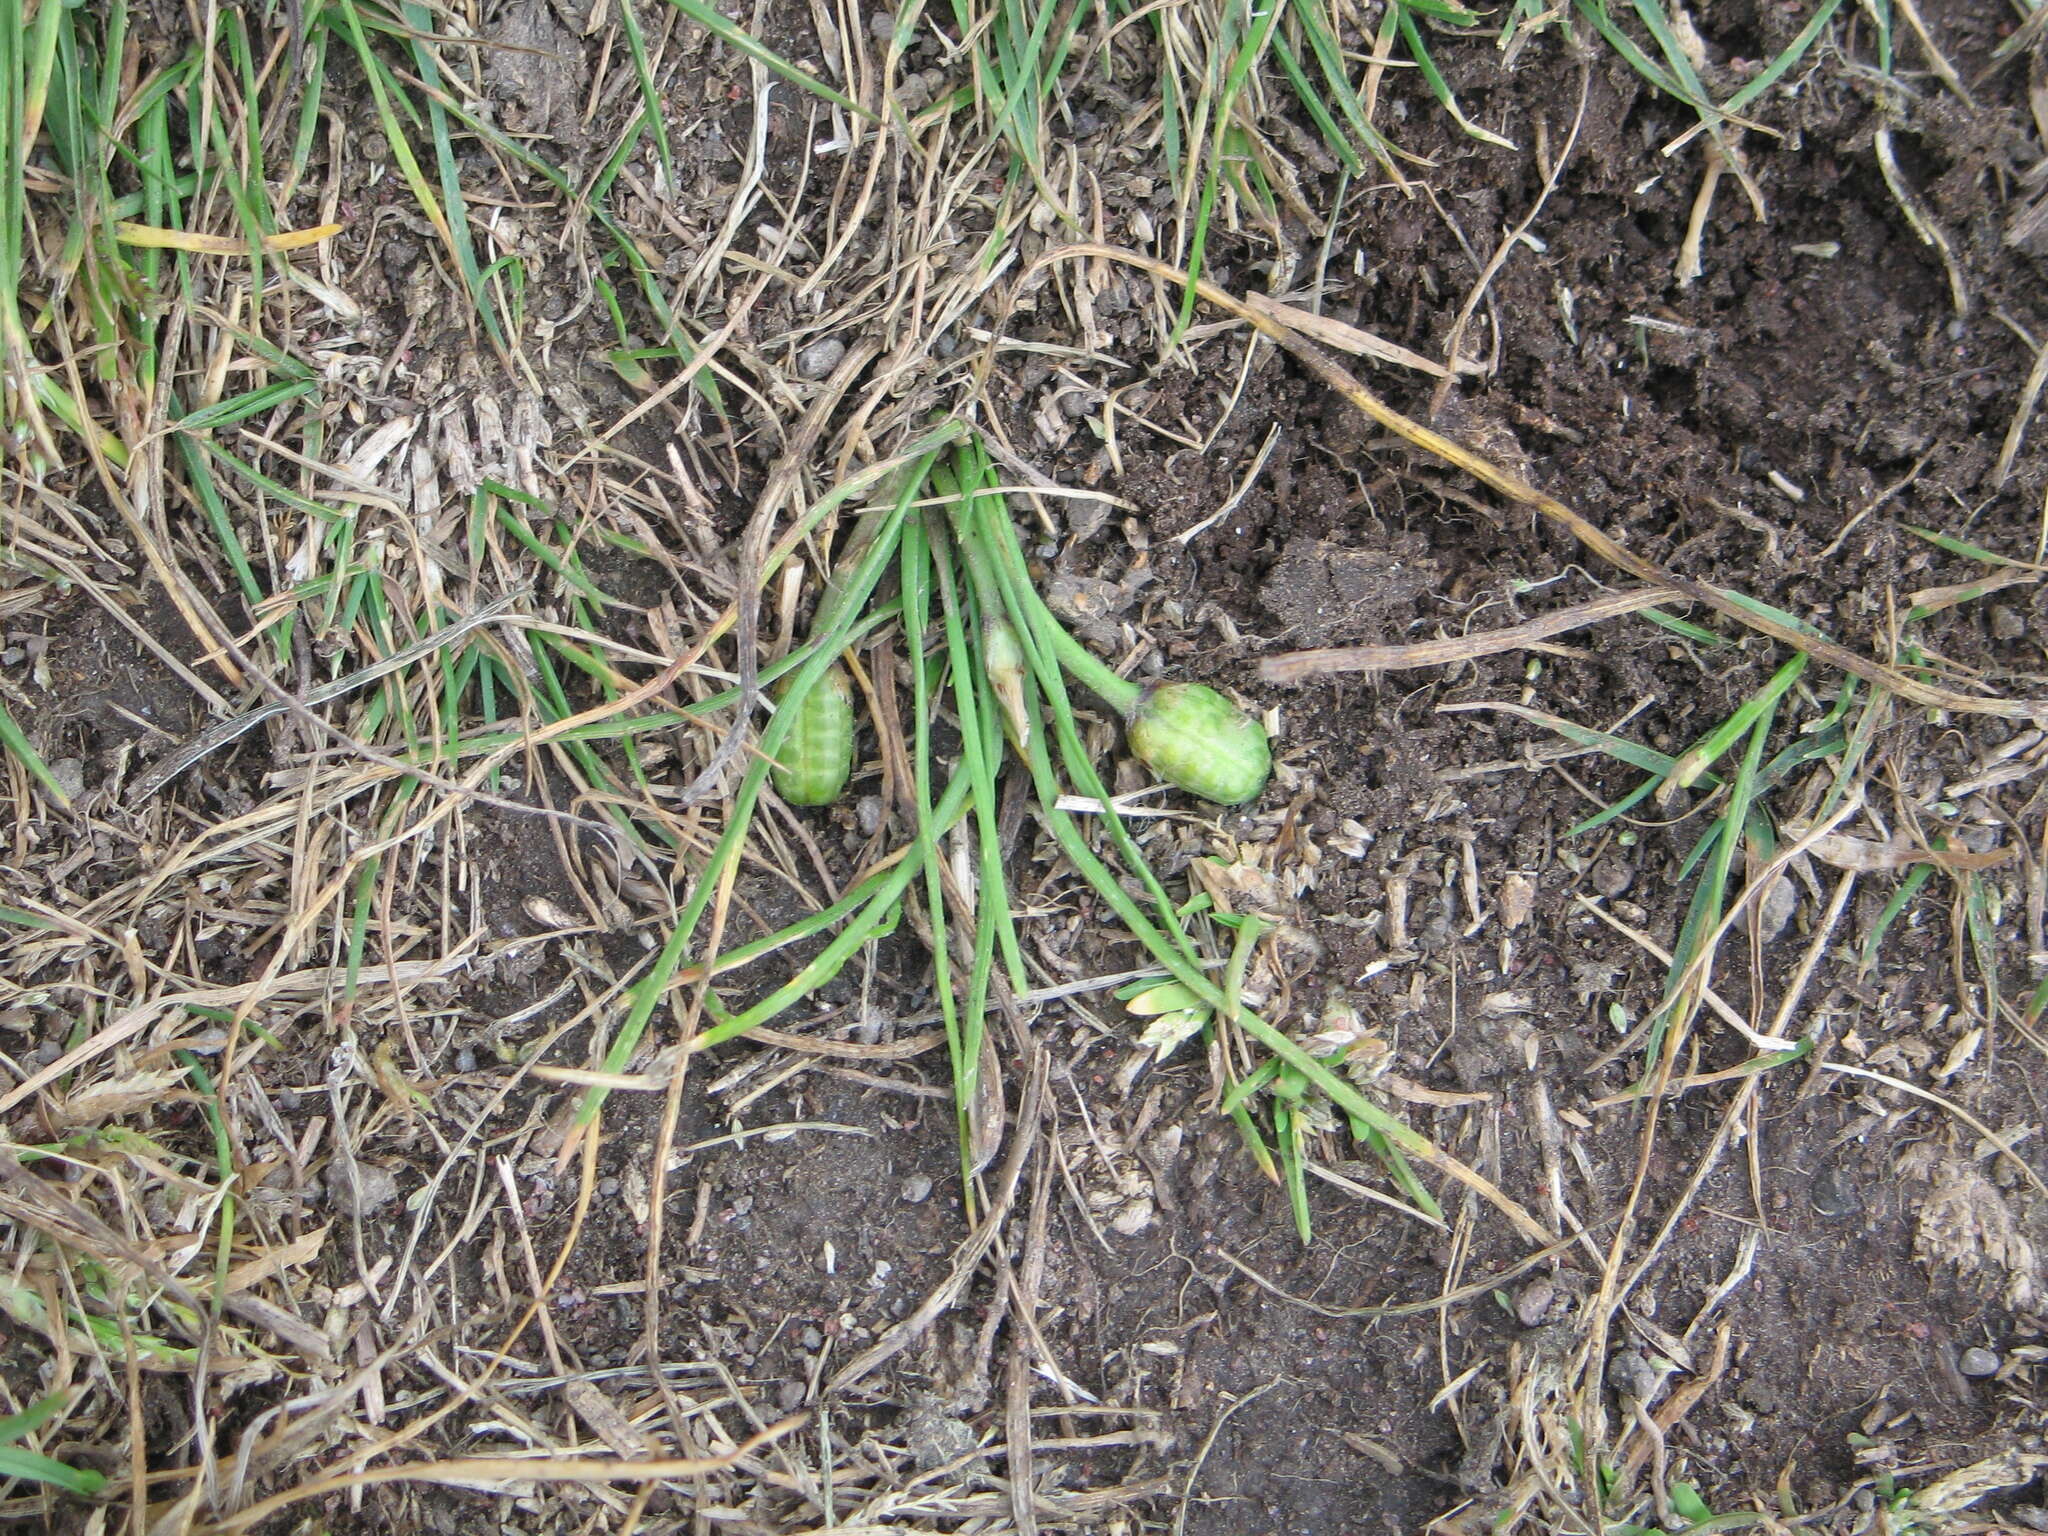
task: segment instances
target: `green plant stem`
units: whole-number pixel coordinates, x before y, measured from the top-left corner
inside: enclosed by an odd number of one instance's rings
[[[1136,713],[1144,694],[1142,686],[1118,675],[1070,634],[1032,590],[1031,597],[1042,611],[1042,630],[1051,642],[1059,663],[1077,681],[1094,693],[1127,721]]]
[[[989,547],[992,542],[1000,549],[1001,540],[987,540],[974,503],[986,494],[970,482],[976,477],[943,470],[934,473],[934,488],[950,498],[946,507],[974,592],[985,613],[1000,615],[1006,611],[1002,595],[1007,589],[1027,612],[1020,630],[1048,641],[1060,666],[1127,720],[1135,713],[1144,693],[1142,686],[1119,676],[1068,632],[1028,579],[1005,584],[998,568],[1006,563]]]
[[[1250,1011],[1240,1007],[1233,1021],[1268,1051],[1302,1074],[1346,1113],[1383,1133],[1388,1140],[1421,1162],[1471,1187],[1504,1212],[1522,1233],[1541,1243],[1553,1239],[1528,1211],[1456,1159],[1440,1151],[1421,1134],[1360,1094],[1356,1089],[1277,1028]],[[1069,813],[1058,809],[1059,791],[1043,736],[1034,736],[1029,744],[1029,758],[1044,820],[1069,861],[1153,958],[1208,1006],[1221,1012],[1226,1003],[1221,989],[1154,923],[1090,847]],[[1242,1103],[1242,1090],[1232,1098]]]
[[[1049,709],[1062,765],[1076,790],[1101,804],[1101,820],[1117,852],[1144,887],[1159,915],[1160,930],[1173,941],[1191,968],[1202,963],[1176,916],[1175,906],[1127,829],[1080,739],[1057,660],[1057,621],[1036,593],[1002,498],[970,491],[963,496],[966,537],[962,540],[971,578],[979,569],[995,590],[977,594],[986,611],[1006,613],[1027,655],[1027,675],[1033,675]],[[966,485],[978,488],[990,483],[987,458],[964,451]]]
[[[708,1048],[768,1022],[834,976],[862,946],[882,931],[912,879],[922,873],[923,859],[914,849],[887,872],[863,912],[838,933],[818,955],[782,987],[749,1008],[699,1033],[694,1048]],[[931,823],[935,836],[947,830],[965,811],[971,787],[964,775],[955,776],[934,809]]]
[[[932,664],[924,650],[923,639],[929,626],[933,555],[921,518],[906,522],[900,541],[900,572],[912,694],[913,736],[911,758],[917,816],[917,856],[923,867],[934,987],[939,999],[952,1071],[963,1188],[972,1207],[972,1132],[969,1118],[977,1085],[979,1062],[979,1019],[971,1051],[953,984],[949,940],[950,919],[933,818],[931,774]],[[972,782],[964,771],[957,776],[963,784]]]
[[[787,712],[774,715],[760,734],[757,752],[728,809],[724,828],[650,971],[633,987],[630,1006],[604,1061],[606,1071],[620,1072],[638,1045],[657,1005],[666,993],[727,868],[739,857],[759,795],[793,720]],[[806,660],[792,673],[791,694],[813,687],[846,645],[856,625],[855,618],[896,553],[897,540],[910,506],[910,489],[922,477],[914,473],[894,504],[891,517],[846,582],[844,606],[836,610],[831,624],[816,632]],[[780,1011],[833,974],[881,918],[864,913],[791,983],[767,1001],[788,997],[764,1014],[765,1003],[699,1037],[705,1044],[740,1033]],[[594,1120],[609,1091],[594,1086],[586,1092],[574,1123],[579,1129]],[[856,482],[849,481],[807,515],[813,522],[851,491]],[[914,873],[919,861],[908,857],[897,868],[904,882]],[[839,958],[821,975],[817,967],[834,953]],[[928,466],[936,456],[935,448],[922,462]],[[849,945],[845,942],[857,932],[862,936]]]

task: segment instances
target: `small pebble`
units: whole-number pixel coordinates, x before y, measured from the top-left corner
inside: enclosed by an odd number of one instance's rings
[[[895,14],[886,10],[878,10],[871,13],[868,19],[868,27],[871,37],[878,41],[887,42],[893,35],[896,24]]]
[[[1125,1204],[1111,1220],[1109,1224],[1112,1230],[1120,1235],[1133,1236],[1151,1226],[1155,1216],[1155,1204],[1150,1198],[1140,1197]]]
[[[1511,932],[1521,928],[1532,915],[1537,895],[1536,881],[1523,871],[1511,871],[1501,879],[1498,912],[1502,927]]]
[[[1599,893],[1611,899],[1620,896],[1628,890],[1633,881],[1635,870],[1626,860],[1608,854],[1597,861],[1590,872],[1591,882]]]
[[[902,1198],[907,1203],[916,1204],[921,1203],[929,1197],[933,1187],[933,1181],[928,1177],[917,1175],[906,1179],[902,1187]]]
[[[845,356],[847,349],[846,343],[835,337],[827,337],[808,344],[797,353],[796,370],[802,378],[812,381],[822,381],[830,375]]]
[[[1556,1296],[1554,1282],[1539,1276],[1523,1286],[1515,1299],[1514,1308],[1517,1319],[1524,1327],[1533,1328],[1543,1323],[1548,1316]]]
[[[597,1186],[597,1192],[601,1197],[610,1198],[617,1195],[621,1186],[617,1177],[607,1176],[599,1180]]]
[[[80,797],[85,791],[84,767],[82,760],[76,757],[62,757],[53,760],[48,764],[52,777],[58,782],[67,797],[74,800]]]
[[[1969,852],[1980,854],[1992,854],[1999,848],[2003,839],[2002,827],[1977,824],[1965,824],[1953,826],[1953,835]]]
[[[330,1166],[327,1176],[329,1199],[336,1209],[346,1215],[367,1216],[396,1199],[399,1193],[397,1179],[390,1171],[374,1164],[359,1162],[356,1166],[356,1177],[352,1182],[347,1172],[338,1166]]]
[[[1758,920],[1759,935],[1763,943],[1769,943],[1781,935],[1790,923],[1799,905],[1799,889],[1788,876],[1780,875],[1766,891],[1761,901]]]
[[[1326,946],[1312,931],[1296,925],[1284,923],[1272,930],[1268,943],[1271,950],[1277,952],[1283,971],[1291,975],[1303,974],[1322,964],[1327,956]]]
[[[814,1353],[822,1347],[824,1340],[822,1332],[815,1326],[806,1326],[801,1335],[803,1347],[806,1351]]]
[[[466,1045],[458,1049],[456,1060],[458,1072],[465,1075],[476,1072],[478,1065],[478,1059],[474,1047]]]
[[[1861,1210],[1862,1202],[1854,1187],[1839,1168],[1831,1166],[1816,1176],[1810,1188],[1810,1198],[1814,1210],[1825,1217],[1840,1217],[1852,1215]]]
[[[1667,1374],[1636,1349],[1623,1349],[1611,1358],[1607,1378],[1609,1386],[1625,1398],[1634,1398],[1648,1405],[1660,1394]]]
[[[1963,1375],[1972,1378],[1987,1378],[1995,1375],[2001,1364],[2000,1357],[1996,1352],[1981,1346],[1971,1346],[1961,1352],[1958,1364]]]

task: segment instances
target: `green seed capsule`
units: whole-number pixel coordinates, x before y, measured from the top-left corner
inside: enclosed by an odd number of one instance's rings
[[[1271,765],[1270,745],[1260,722],[1216,690],[1200,684],[1164,684],[1145,693],[1127,725],[1130,745],[1137,757],[1168,783],[1218,804],[1235,805],[1255,799],[1267,783]]]
[[[821,806],[835,801],[844,787],[852,770],[854,731],[853,686],[844,668],[835,662],[802,697],[790,702],[785,693],[781,708],[795,711],[788,734],[782,740],[770,778],[777,793],[792,806]]]

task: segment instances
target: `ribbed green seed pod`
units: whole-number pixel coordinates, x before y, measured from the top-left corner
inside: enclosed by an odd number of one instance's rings
[[[810,807],[829,804],[838,798],[850,775],[853,763],[854,707],[852,683],[843,667],[835,661],[804,696],[792,703],[784,695],[781,708],[796,711],[787,735],[782,740],[770,778],[777,793],[790,805]]]
[[[1200,684],[1168,683],[1146,691],[1130,718],[1127,733],[1132,752],[1159,776],[1179,788],[1221,805],[1236,805],[1255,799],[1265,787],[1271,768],[1271,749],[1261,722],[1216,690]]]

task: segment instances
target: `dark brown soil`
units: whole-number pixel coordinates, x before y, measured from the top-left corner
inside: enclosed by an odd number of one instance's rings
[[[1786,653],[1732,633],[1713,651],[1623,619],[1553,649],[1280,694],[1284,786],[1234,828],[1270,844],[1287,803],[1318,858],[1299,918],[1321,949],[1292,999],[1304,1018],[1339,984],[1398,1045],[1400,1073],[1471,1103],[1404,1113],[1534,1209],[1561,1155],[1561,1194],[1591,1237],[1541,1274],[1557,1298],[1532,1327],[1515,1315],[1531,1274],[1448,1309],[1369,1319],[1327,1313],[1419,1301],[1511,1269],[1526,1251],[1487,1206],[1448,1203],[1448,1235],[1313,1182],[1314,1245],[1298,1243],[1286,1201],[1206,1107],[1198,1060],[1127,1078],[1128,1032],[1109,1004],[1039,1013],[1059,1119],[1141,1147],[1157,1215],[1133,1236],[1094,1230],[1055,1192],[1037,1324],[1062,1373],[1096,1401],[1145,1411],[1153,1442],[1041,1454],[1049,1494],[1124,1484],[1167,1490],[1058,1528],[1172,1530],[1185,1482],[1188,1533],[1414,1531],[1461,1506],[1472,1531],[1498,1508],[1497,1410],[1528,1361],[1564,1349],[1636,1174],[1641,1110],[1602,1102],[1637,1080],[1642,1056],[1596,1061],[1662,993],[1663,968],[1586,912],[1591,897],[1667,945],[1681,922],[1698,817],[1563,838],[1594,805],[1564,777],[1521,764],[1556,737],[1508,713],[1439,713],[1450,702],[1518,702],[1676,752],[1758,689]],[[1670,568],[1773,604],[1860,650],[1891,656],[1911,593],[1984,574],[1906,530],[1930,527],[2023,562],[2038,555],[2048,429],[2032,432],[2001,485],[1991,471],[2048,321],[2041,258],[2004,240],[2042,146],[2027,108],[2025,63],[1983,77],[2012,13],[1994,0],[1922,8],[1978,103],[1967,111],[1922,73],[1905,93],[1829,52],[1743,145],[1769,219],[1723,179],[1691,286],[1671,276],[1703,165],[1699,148],[1658,154],[1692,120],[1605,50],[1543,42],[1510,73],[1484,41],[1441,40],[1438,53],[1467,113],[1523,146],[1516,154],[1463,137],[1412,79],[1391,84],[1403,147],[1428,159],[1430,195],[1354,187],[1332,241],[1323,311],[1435,357],[1481,263],[1533,203],[1586,95],[1577,146],[1531,234],[1493,279],[1465,346],[1501,367],[1447,399],[1436,421]],[[1929,1196],[1972,1178],[2038,1252],[2048,1245],[2048,1204],[1950,1113],[1816,1063],[1857,1065],[1931,1086],[2038,1158],[2043,1057],[2004,1024],[1954,1077],[1931,1079],[1987,997],[1953,932],[1955,884],[1938,874],[1893,925],[1874,969],[1855,959],[1896,879],[1868,877],[1806,995],[1817,1056],[1763,1077],[1748,1138],[1725,1152],[1632,1303],[1653,1326],[1681,1335],[1756,1234],[1753,1268],[1723,1303],[1732,1361],[1670,1443],[1717,1511],[1784,1489],[1802,1511],[1824,1510],[1887,1465],[1907,1484],[2039,1440],[2035,1266],[1946,1262],[1922,1235]],[[1143,415],[1214,444],[1200,453],[1125,421],[1117,466],[1084,430],[1051,444],[1038,432],[1045,378],[998,378],[996,400],[1044,470],[1135,504],[1047,553],[1057,574],[1113,582],[1170,667],[1256,694],[1252,662],[1271,650],[1493,630],[1596,591],[1583,551],[1378,436],[1270,347],[1221,418],[1245,339],[1201,341],[1187,360],[1092,381],[1144,385]],[[668,1189],[664,1357],[722,1362],[764,1414],[821,1406],[815,1386],[943,1280],[967,1220],[937,1054],[857,1074],[824,1063],[751,1102],[742,1139],[704,1087],[758,1049],[738,1042],[692,1069]],[[576,903],[547,822],[482,816],[476,899],[503,956],[471,978],[430,1063],[473,1106],[485,1102],[495,1061],[575,1006],[528,1011],[578,973],[558,945],[519,950],[527,902]],[[646,1193],[660,1095],[620,1095],[607,1112],[598,1199],[548,1313],[567,1370],[640,1366]],[[83,607],[50,627],[49,684],[28,689],[37,742],[98,778],[126,745],[145,758],[198,723],[189,692],[116,626]],[[996,1300],[985,1272],[923,1343],[830,1408],[832,1435],[1002,1455],[1003,1359],[977,1335]],[[2040,589],[2018,585],[1915,626],[1918,643],[2010,696],[2048,693]],[[2019,732],[2016,723],[1898,711],[1880,743],[1892,789],[1923,812]],[[539,1],[508,8],[503,36],[575,67],[506,83],[529,128],[575,139],[584,43]],[[1726,1081],[1670,1102],[1642,1191],[1637,1248],[1685,1188],[1739,1086]],[[676,125],[693,207],[711,208],[733,144],[749,131],[730,63],[707,51],[707,90]],[[1781,935],[1726,950],[1716,989],[1769,1020],[1835,875],[1822,867]],[[325,1530],[474,1529],[495,1500],[382,1489],[325,1511]],[[820,1006],[879,1009],[889,1039],[930,1006],[919,945],[903,935]],[[2036,851],[1981,876],[2002,900],[1997,960],[2004,997],[2025,999],[2039,942]],[[1807,8],[1735,0],[1699,11],[1709,54],[1725,71],[1780,51]],[[2039,850],[2043,810],[2026,779],[1964,806],[1961,839]],[[536,1143],[514,1168],[537,1253],[562,1242],[576,1185]],[[1903,174],[1952,243],[1968,311],[1880,175],[1872,135],[1889,124]],[[576,399],[614,413],[632,402],[583,333],[555,359]],[[409,1194],[440,1162],[432,1143],[394,1117],[370,1148]],[[1231,290],[1262,286],[1267,246],[1221,235],[1208,274]],[[1085,975],[1135,964],[1134,955],[1089,927],[1059,941]],[[1065,1437],[1102,1433],[1059,1389],[1040,1380],[1032,1402]],[[1594,755],[1568,764],[1586,795],[1619,795],[1635,773]],[[454,1258],[458,1295],[488,1294],[487,1266],[519,1262],[478,1244]],[[1736,1066],[1749,1047],[1708,1020],[1691,1073]],[[1824,715],[1840,680],[1811,671],[1781,731]],[[1411,415],[1431,415],[1429,381],[1378,371],[1372,382]],[[404,324],[408,236],[383,247],[393,325]],[[2040,1492],[2021,1488],[1978,1510],[2042,1529]],[[505,1104],[489,1137],[559,1110],[553,1091]],[[1533,912],[1512,932],[1497,911],[1511,872],[1533,881]],[[1404,887],[1412,956],[1389,954],[1389,882]],[[1227,518],[1176,542],[1237,492],[1271,432],[1272,456]],[[800,52],[809,13],[774,6],[767,29]],[[396,1361],[386,1395],[439,1390],[434,1376]],[[139,616],[177,655],[197,652],[168,612]],[[858,835],[830,813],[810,828],[834,858]],[[370,1264],[404,1241],[399,1222],[364,1232]],[[1051,306],[1012,333],[1071,341]],[[1868,23],[1843,11],[1849,57],[1869,59]],[[1959,1370],[1973,1345],[1999,1353],[1996,1380]],[[770,303],[752,322],[762,339],[797,331]],[[427,1229],[436,1252],[463,1220],[457,1201]],[[593,951],[622,967],[638,941],[611,933]],[[316,1059],[295,1080],[318,1111]]]

